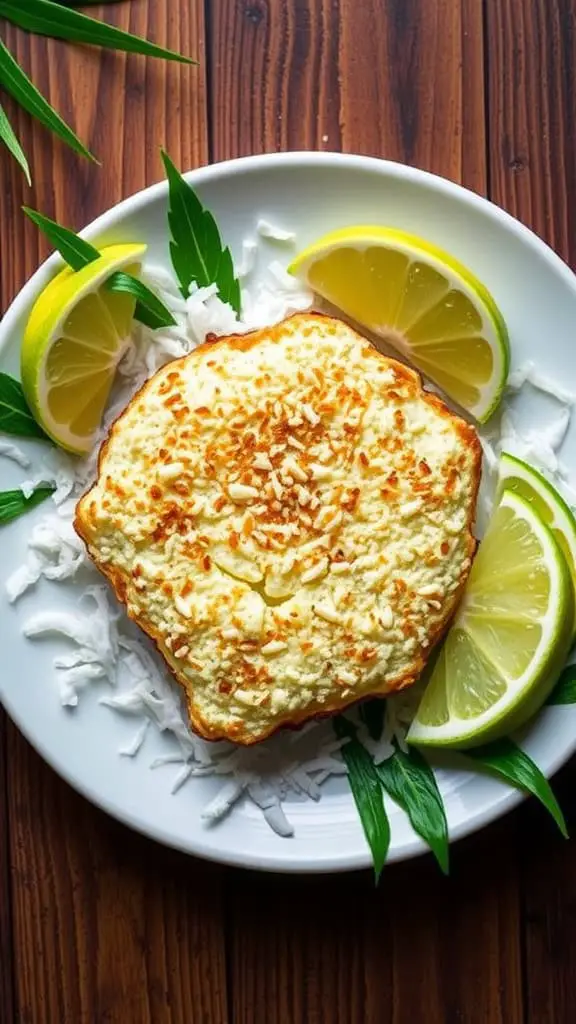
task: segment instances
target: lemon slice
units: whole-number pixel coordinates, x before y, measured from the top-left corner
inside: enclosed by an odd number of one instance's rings
[[[571,509],[550,482],[536,470],[518,458],[505,452],[501,457],[499,469],[499,492],[505,489],[510,490],[519,495],[532,504],[542,520],[552,531],[567,561],[574,585],[576,588],[576,519]],[[573,639],[576,637],[576,619],[575,617]]]
[[[21,372],[23,389],[34,415],[45,431],[59,446],[76,453],[84,453],[90,450],[108,398],[118,363],[125,350],[135,308],[135,298],[127,293],[114,293],[107,290],[105,284],[110,275],[119,270],[138,275],[146,245],[137,243],[102,248],[100,257],[77,272],[65,267],[46,287],[34,303],[25,331],[21,352]]]
[[[427,241],[391,228],[372,226],[354,226],[327,234],[299,255],[289,268],[291,273],[304,279],[314,291],[393,346],[452,399],[480,422],[487,420],[499,402],[506,380],[509,364],[508,336],[504,321],[491,295],[473,274],[450,255]]]
[[[564,555],[551,530],[543,522],[533,504],[509,490],[504,490],[474,563],[460,609],[440,651],[407,739],[414,744],[444,747],[473,746],[509,733],[533,715],[548,695],[566,659],[570,647],[574,617],[574,590]]]

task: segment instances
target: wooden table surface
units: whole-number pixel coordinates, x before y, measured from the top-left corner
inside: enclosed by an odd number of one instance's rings
[[[561,840],[546,817],[531,804],[453,850],[453,875],[445,881],[428,859],[387,869],[377,892],[368,873],[326,878],[274,877],[221,868],[163,849],[109,819],[60,781],[4,716],[0,722],[0,1024],[281,1024],[563,1024],[576,1020],[576,845]],[[65,46],[4,27],[4,36],[38,84],[102,159],[101,168],[81,161],[20,113],[14,116],[35,173],[31,191],[5,153],[0,156],[1,309],[8,304],[45,255],[45,245],[19,210],[23,201],[78,228],[121,198],[162,177],[158,147],[164,145],[182,169],[249,153],[295,149],[341,150],[387,157],[437,172],[488,196],[536,230],[568,261],[576,261],[576,0],[133,0],[90,11],[199,58],[197,69]],[[557,782],[569,820],[576,820],[575,771],[568,766]]]

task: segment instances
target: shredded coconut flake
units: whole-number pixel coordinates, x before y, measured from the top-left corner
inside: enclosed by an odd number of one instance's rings
[[[257,223],[257,231],[260,237],[281,243],[294,243],[296,238],[295,232],[290,231],[282,228],[265,219],[260,218]]]

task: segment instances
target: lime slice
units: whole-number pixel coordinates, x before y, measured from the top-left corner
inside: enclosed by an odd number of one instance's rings
[[[397,349],[451,398],[482,423],[487,420],[499,402],[508,373],[509,351],[507,331],[502,317],[491,295],[473,274],[450,255],[427,241],[394,229],[371,226],[353,226],[325,235],[298,256],[289,268],[290,272],[304,279],[314,291]]]
[[[531,466],[514,456],[504,452],[500,461],[499,474],[499,492],[505,489],[520,495],[533,505],[542,521],[551,529],[567,561],[573,582],[576,588],[576,519],[572,511],[559,493],[547,479]],[[576,638],[576,619],[575,617],[573,639]]]
[[[79,271],[65,268],[44,289],[35,302],[25,330],[21,353],[21,372],[23,389],[35,417],[49,436],[60,446],[76,453],[84,453],[90,449],[99,426],[120,358],[125,350],[135,308],[135,299],[130,294],[109,292],[104,285],[110,275],[119,270],[138,275],[140,268],[139,260],[147,249],[140,243],[104,247],[100,257]]]
[[[407,739],[414,744],[444,747],[470,747],[507,734],[531,717],[545,700],[565,662],[570,647],[574,617],[574,590],[564,555],[551,530],[543,523],[534,504],[505,489],[475,559],[460,609],[440,651]]]

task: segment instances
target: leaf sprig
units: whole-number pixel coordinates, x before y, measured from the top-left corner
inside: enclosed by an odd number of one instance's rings
[[[78,271],[101,256],[99,250],[74,232],[42,214],[27,207],[23,207],[24,212],[36,225],[73,270]],[[130,294],[137,299],[134,315],[135,319],[153,329],[175,325],[176,321],[168,309],[154,293],[140,280],[123,272],[116,272],[107,280],[107,286],[111,291]]]
[[[189,64],[197,63],[189,57],[155,44],[150,41],[100,21],[73,8],[82,4],[60,0],[0,0],[0,17],[29,32],[76,43],[87,44]],[[88,159],[96,159],[70,126],[63,120],[22,69],[4,44],[0,40],[0,86],[10,93],[22,107],[75,151]],[[4,111],[0,107],[0,139],[18,162],[30,183],[30,172],[26,156]],[[84,0],[83,5],[95,0]]]
[[[171,233],[170,252],[173,265],[183,297],[187,300],[192,282],[201,287],[216,283],[221,300],[227,302],[239,314],[241,305],[240,285],[235,275],[230,249],[223,246],[215,219],[211,213],[204,207],[193,189],[179,172],[167,154],[163,150],[162,155],[169,186],[169,202],[168,219]]]
[[[407,815],[415,832],[428,844],[444,873],[448,873],[448,832],[444,804],[431,766],[416,748],[401,750],[395,742],[393,754],[377,766],[361,742],[353,724],[341,716],[333,722],[336,736],[350,738],[341,751],[348,769],[349,784],[372,854],[377,878],[381,872],[390,839],[390,825],[386,811],[374,791],[375,777],[387,794]],[[548,780],[527,753],[509,737],[457,754],[459,763],[464,768],[489,774],[536,798],[551,815],[563,836],[568,835],[565,818]],[[548,706],[562,706],[576,704],[576,663],[565,667],[547,702]],[[380,740],[385,717],[385,700],[375,699],[360,705],[359,716],[371,740]]]
[[[40,486],[35,489],[30,496],[26,497],[20,489],[8,491],[0,492],[0,525],[4,525],[43,502],[54,492],[54,487],[48,486]]]

